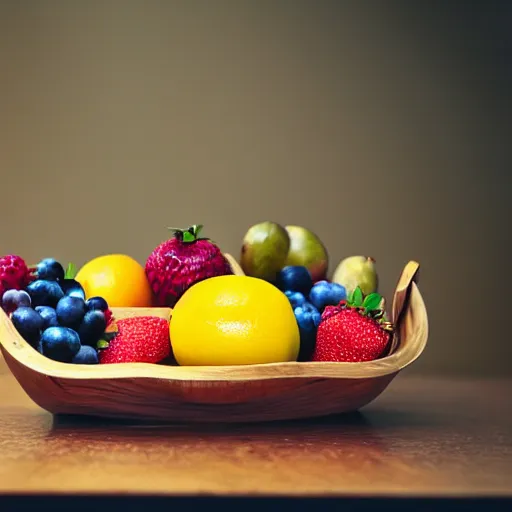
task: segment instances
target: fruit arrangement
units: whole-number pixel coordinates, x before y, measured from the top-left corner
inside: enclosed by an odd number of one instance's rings
[[[335,269],[331,280],[327,279],[329,259],[326,248],[318,236],[309,229],[299,226],[282,226],[273,222],[267,221],[251,226],[244,237],[241,252],[241,265],[245,274],[270,281],[287,296],[293,309],[300,332],[300,350],[297,361],[367,361],[369,353],[375,359],[383,355],[389,343],[391,324],[386,320],[383,299],[378,293],[378,278],[374,258],[357,255],[347,257],[340,261]],[[372,329],[366,342],[358,338],[358,332]],[[335,319],[329,319],[333,314],[333,306],[344,312]],[[372,306],[372,315],[364,317],[368,312],[367,307],[362,307],[363,302]],[[346,314],[347,310],[357,312],[356,316]],[[379,340],[386,340],[384,347]]]
[[[60,362],[82,364],[94,364],[98,362],[98,349],[109,335],[109,329],[112,325],[112,315],[106,300],[98,295],[86,299],[83,287],[75,278],[76,268],[71,263],[65,271],[61,263],[52,258],[45,258],[33,267],[29,267],[20,256],[8,255],[0,258],[0,281],[1,305],[22,337],[35,349],[47,357]]]
[[[8,255],[0,258],[0,290],[1,306],[21,336],[42,355],[59,362],[75,364],[113,364],[135,362],[184,365],[239,365],[299,361],[363,362],[373,360],[387,354],[394,327],[386,317],[384,300],[377,292],[378,278],[374,259],[362,256],[349,256],[338,263],[329,281],[328,276],[329,259],[326,247],[315,233],[301,226],[284,226],[268,221],[251,226],[242,240],[240,265],[244,275],[237,273],[217,244],[201,235],[202,225],[194,225],[186,229],[171,228],[172,235],[151,250],[143,266],[127,254],[113,254],[98,256],[78,269],[71,264],[66,268],[53,258],[44,258],[35,266],[28,265],[19,255]],[[149,308],[172,307],[170,321],[150,314],[145,310],[128,318],[115,318],[115,308]]]

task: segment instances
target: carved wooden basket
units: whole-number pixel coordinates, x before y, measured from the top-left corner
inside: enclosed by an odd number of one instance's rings
[[[18,333],[6,314],[0,308],[0,348],[11,371],[29,397],[42,408],[54,414],[70,414],[139,420],[185,422],[253,422],[312,417],[354,411],[366,405],[382,393],[396,375],[420,356],[427,342],[428,332],[427,312],[417,284],[418,263],[411,261],[406,266],[400,278],[394,296],[391,317],[397,328],[389,355],[378,360],[360,363],[308,362],[294,362],[237,366],[185,367],[144,363],[131,363],[100,365],[76,365],[57,362],[46,358],[30,346]],[[116,318],[146,314],[169,318],[172,310],[165,308],[112,308]],[[235,261],[230,257],[235,273],[241,272]]]

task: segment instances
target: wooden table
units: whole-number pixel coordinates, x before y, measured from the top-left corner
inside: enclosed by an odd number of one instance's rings
[[[3,512],[1,495],[24,502],[20,495],[45,495],[55,501],[57,496],[104,495],[137,495],[170,496],[180,500],[213,496],[228,498],[251,495],[293,498],[405,498],[512,499],[512,381],[429,379],[400,374],[381,397],[357,414],[319,420],[271,424],[226,426],[148,425],[66,418],[54,418],[31,402],[5,367],[0,367],[0,508]],[[73,505],[75,511],[87,502],[82,498]],[[488,501],[484,508],[488,510],[494,501]],[[137,503],[131,499],[124,505]]]

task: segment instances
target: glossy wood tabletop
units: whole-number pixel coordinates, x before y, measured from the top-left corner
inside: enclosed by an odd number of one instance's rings
[[[171,425],[148,425],[66,418],[54,418],[31,402],[5,367],[0,362],[0,493],[121,493],[178,495],[203,494],[229,496],[252,494],[293,496],[297,495],[474,496],[512,496],[512,442],[511,381],[497,380],[480,381],[429,379],[400,374],[377,400],[356,414],[319,420],[252,425],[211,426]]]

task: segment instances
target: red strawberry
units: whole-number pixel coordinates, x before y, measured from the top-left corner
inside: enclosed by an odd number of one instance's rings
[[[150,316],[135,317],[116,320],[117,332],[115,336],[110,342],[108,348],[99,350],[99,363],[104,364],[132,362],[137,362],[158,363],[169,356],[171,349],[169,335],[169,323],[166,319]]]
[[[379,294],[373,293],[364,298],[360,288],[356,288],[348,301],[341,301],[338,306],[327,306],[322,315],[322,319],[318,327],[315,350],[312,359],[314,361],[357,362],[374,360],[380,357],[386,349],[391,337],[392,325],[384,319],[384,312],[381,306],[382,298]]]
[[[233,274],[233,270],[221,251],[214,243],[207,239],[198,237],[202,225],[195,225],[187,230],[172,229],[175,236],[156,247],[148,258],[145,265],[145,272],[156,299],[155,305],[173,307],[185,291],[195,283],[208,278],[223,275]]]
[[[33,279],[33,275],[23,259],[19,256],[15,255],[7,255],[0,258],[0,300],[5,291],[12,289],[21,290],[25,289]]]

